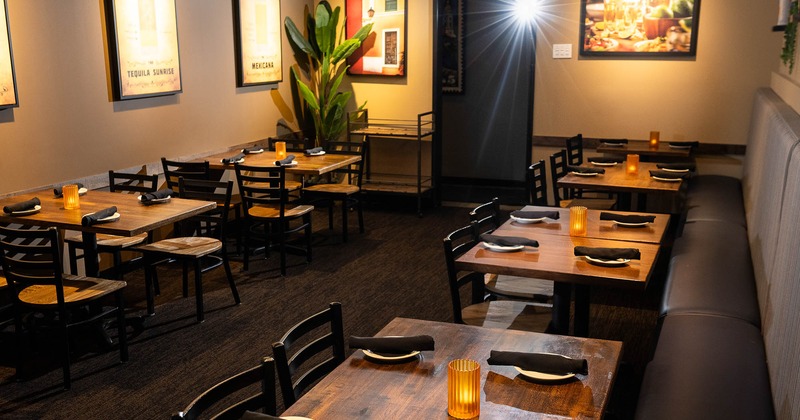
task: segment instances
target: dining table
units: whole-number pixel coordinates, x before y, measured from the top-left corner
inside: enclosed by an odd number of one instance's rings
[[[326,153],[318,155],[307,155],[302,152],[286,152],[294,156],[294,161],[296,164],[285,166],[286,173],[302,175],[322,175],[358,162],[362,159],[359,155],[336,153]],[[278,159],[275,151],[264,150],[263,152],[245,154],[241,163],[254,166],[276,166],[275,163]],[[238,150],[214,154],[201,158],[208,161],[210,169],[217,170],[233,170],[233,163],[227,163],[223,161],[232,157],[239,153]]]
[[[599,153],[613,155],[618,155],[637,154],[643,157],[654,161],[661,160],[673,160],[677,159],[686,160],[690,158],[693,150],[692,147],[685,145],[676,145],[661,141],[655,147],[650,145],[649,141],[643,140],[630,140],[626,143],[622,143],[600,142],[596,150]]]
[[[54,227],[64,230],[78,231],[82,233],[85,270],[87,276],[96,277],[101,275],[97,256],[97,234],[106,234],[129,237],[145,233],[207,211],[216,208],[217,202],[172,197],[159,200],[157,204],[143,205],[138,195],[104,191],[90,190],[79,197],[80,208],[66,210],[63,199],[54,195],[53,189],[45,189],[0,199],[0,208],[9,205],[36,198],[41,201],[40,210],[26,214],[7,214],[0,211],[0,223],[11,223],[28,226]],[[110,221],[84,226],[82,220],[84,215],[105,209],[115,205],[119,216]]]
[[[402,360],[387,362],[367,356],[363,350],[357,350],[286,410],[282,415],[314,419],[448,419],[448,364],[455,359],[471,359],[480,364],[480,419],[602,418],[618,371],[623,346],[621,342],[447,323],[398,317],[393,319],[377,333],[376,337],[391,336],[430,335],[435,341],[435,350],[422,352]],[[487,361],[492,350],[503,351],[549,353],[588,361],[588,373],[548,376],[529,371],[522,372],[509,365],[489,365]]]

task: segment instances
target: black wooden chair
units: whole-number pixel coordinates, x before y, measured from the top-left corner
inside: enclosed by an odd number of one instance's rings
[[[499,198],[495,197],[490,201],[476,206],[469,214],[470,220],[475,223],[479,234],[490,233],[502,224],[502,221],[500,215],[500,209]]]
[[[551,181],[555,202],[558,206],[563,208],[575,206],[583,206],[590,209],[603,210],[608,210],[614,208],[616,204],[616,200],[612,198],[598,198],[578,197],[568,188],[558,187],[558,179],[566,175],[568,171],[567,169],[566,150],[562,149],[561,151],[557,152],[550,156]]]
[[[328,308],[305,319],[296,324],[278,341],[272,344],[273,356],[275,360],[284,405],[287,409],[300,397],[305,390],[329,373],[345,360],[345,355],[342,312],[341,303],[333,301]],[[323,359],[310,368],[300,367],[311,359],[315,362]],[[295,344],[301,347],[295,351]],[[292,379],[300,371],[296,379]]]
[[[172,415],[172,420],[196,420],[202,418],[212,418],[216,420],[239,420],[247,411],[260,412],[272,416],[276,416],[275,363],[272,357],[264,357],[259,365],[236,374],[220,382],[203,392],[181,411]],[[222,403],[226,402],[231,397],[247,389],[258,387],[257,391],[248,393],[247,397],[231,403],[224,407],[217,407]],[[209,411],[214,408],[213,414]]]
[[[69,275],[62,272],[62,252],[58,230],[54,228],[40,229],[24,229],[0,227],[0,255],[3,271],[11,291],[17,347],[17,373],[19,377],[26,346],[23,342],[25,322],[23,318],[26,313],[44,313],[39,330],[50,329],[60,340],[60,352],[63,374],[63,387],[68,390],[71,386],[70,361],[70,345],[75,338],[69,334],[72,330],[94,324],[101,328],[105,318],[116,316],[120,362],[128,361],[128,349],[126,340],[123,293],[126,283],[122,281]],[[106,298],[113,298],[113,306],[102,306]]]
[[[584,159],[583,152],[583,141],[582,134],[577,134],[577,135],[566,139],[567,161],[569,165],[573,165],[577,166],[583,164]]]
[[[545,160],[541,160],[529,166],[526,172],[526,186],[528,190],[529,204],[539,206],[548,206],[547,187],[547,180],[545,164]]]
[[[294,132],[277,137],[269,137],[267,142],[270,151],[275,151],[275,143],[280,142],[286,143],[286,150],[287,154],[302,154],[307,149],[313,147],[309,144],[309,140],[303,137],[302,132]],[[303,189],[305,181],[304,177],[301,175],[298,180],[295,178],[286,180],[286,188],[290,191],[299,191]],[[293,198],[299,198],[300,194],[294,193]]]

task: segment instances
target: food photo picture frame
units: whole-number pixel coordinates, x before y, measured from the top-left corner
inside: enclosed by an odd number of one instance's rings
[[[672,58],[696,56],[700,5],[701,0],[581,0],[580,39],[580,55],[586,57],[647,58]]]

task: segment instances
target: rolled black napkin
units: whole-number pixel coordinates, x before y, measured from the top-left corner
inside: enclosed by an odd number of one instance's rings
[[[249,410],[244,412],[240,420],[278,420],[282,418],[263,413],[259,412],[249,411]]]
[[[608,220],[615,221],[623,223],[651,223],[655,221],[655,216],[639,215],[625,215],[613,213],[605,212],[600,212],[600,220]]]
[[[617,157],[591,157],[587,159],[591,163],[620,163],[625,160],[624,159]]]
[[[605,140],[601,140],[601,142],[607,145],[623,145],[628,143],[628,139],[603,139]]]
[[[8,205],[3,208],[4,213],[9,214],[16,212],[31,210],[35,208],[35,206],[40,205],[41,203],[37,196],[32,199],[13,204]]]
[[[170,197],[174,194],[173,190],[167,188],[150,193],[146,193],[141,196],[140,200],[142,204],[154,204],[154,200],[159,200],[164,199]]]
[[[514,246],[521,245],[534,247],[538,247],[539,245],[538,241],[521,237],[506,236],[502,236],[489,234],[480,234],[480,240],[486,242],[502,246]]]
[[[60,187],[54,188],[54,196],[58,198],[62,197],[63,195],[63,186],[58,186]],[[84,185],[81,183],[76,183],[78,187],[78,189],[84,188]]]
[[[295,157],[293,154],[289,154],[283,159],[275,161],[275,165],[278,166],[283,166],[291,164],[294,161]]]
[[[604,174],[606,170],[602,168],[580,167],[582,166],[567,165],[567,172],[573,172],[587,174],[593,173],[600,174]]]
[[[90,226],[96,223],[100,220],[114,215],[117,211],[117,206],[112,206],[90,214],[84,215],[81,222],[83,226]]]
[[[245,157],[245,153],[239,153],[235,155],[228,158],[223,158],[221,161],[226,164],[231,164],[236,163],[240,160]]]
[[[254,146],[247,148],[242,148],[241,153],[247,154],[260,153],[264,151],[263,147],[259,146]]]
[[[633,248],[610,248],[596,247],[576,246],[574,249],[574,256],[586,256],[593,258],[605,260],[628,259],[640,259],[641,255],[639,249]]]
[[[415,336],[387,337],[361,337],[351,336],[348,341],[350,348],[366,349],[376,353],[387,354],[407,354],[416,351],[431,351],[435,349],[435,343],[433,338],[428,335],[419,335]]]
[[[674,163],[658,163],[656,166],[661,169],[684,170],[694,171],[696,167],[695,163],[687,162],[682,162],[680,163],[676,162]]]
[[[661,170],[649,170],[651,177],[656,177],[670,179],[684,179],[689,178],[690,174],[689,172],[673,172]]]
[[[699,146],[699,141],[682,141],[680,142],[677,141],[673,142],[669,142],[669,145],[675,147],[679,147],[683,148],[687,147],[696,148]]]
[[[310,155],[317,154],[323,151],[324,149],[321,147],[313,147],[315,148],[307,149],[303,152],[307,155]]]
[[[554,354],[501,351],[491,350],[489,359],[487,361],[489,365],[509,365],[518,367],[525,370],[557,375],[576,374],[588,375],[588,363],[586,359],[573,359]]]
[[[529,211],[517,210],[510,213],[510,214],[515,217],[523,219],[532,219],[547,218],[557,220],[560,218],[560,213],[557,211]]]

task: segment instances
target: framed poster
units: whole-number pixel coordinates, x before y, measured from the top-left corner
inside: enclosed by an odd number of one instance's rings
[[[235,32],[234,36],[236,56],[237,87],[276,83],[282,81],[281,19],[280,8],[280,0],[233,0],[233,11]]]
[[[2,0],[3,4],[0,8],[0,109],[3,109],[18,106],[17,92],[13,61],[13,55],[11,45],[10,30],[7,9],[7,0]]]
[[[182,88],[175,0],[106,0],[109,41],[109,59],[112,69],[112,86],[115,100],[124,100],[181,93]]]
[[[355,75],[394,76],[406,76],[406,40],[407,18],[406,0],[345,0],[346,26],[346,37],[350,38],[364,25],[373,23],[373,30],[357,51],[348,58],[348,74]]]
[[[581,0],[580,55],[598,57],[623,57],[666,58],[696,55],[700,0]]]
[[[442,85],[443,93],[463,93],[464,89],[463,60],[463,33],[464,27],[463,12],[463,0],[445,0],[439,3],[442,8],[439,13],[443,18],[440,26],[442,38],[442,53],[440,53]]]

